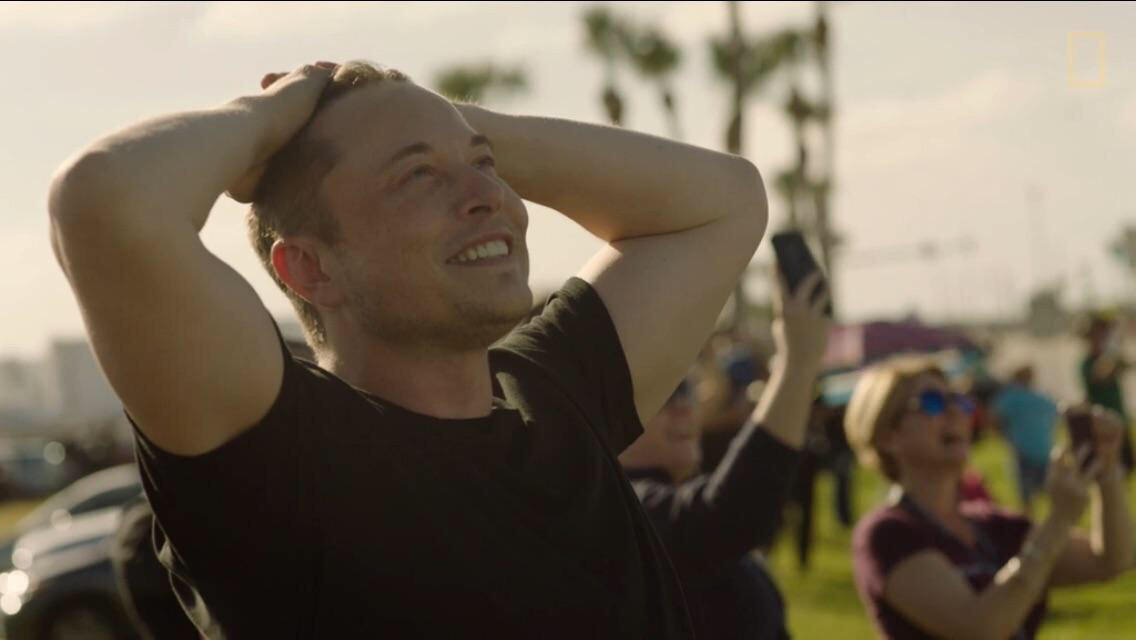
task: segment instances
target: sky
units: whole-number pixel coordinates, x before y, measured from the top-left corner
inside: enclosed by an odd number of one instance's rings
[[[831,210],[836,228],[848,240],[834,281],[843,318],[856,320],[917,315],[929,320],[1004,317],[1021,312],[1032,289],[1062,280],[1069,304],[1110,304],[1136,293],[1136,284],[1106,250],[1125,224],[1136,224],[1136,202],[1131,188],[1136,161],[1136,3],[865,3],[834,4],[831,10],[836,102],[836,189]],[[438,70],[453,64],[486,61],[524,65],[532,84],[528,93],[487,105],[498,110],[601,122],[602,67],[584,51],[580,14],[593,3],[135,3],[60,3],[0,3],[0,56],[6,63],[0,112],[0,357],[38,358],[53,338],[81,335],[82,317],[49,248],[46,195],[53,172],[65,159],[101,135],[153,115],[214,106],[256,90],[261,75],[318,60],[368,59],[401,69],[428,86]],[[728,92],[711,70],[706,40],[727,28],[724,2],[611,3],[612,10],[665,29],[685,51],[675,88],[687,142],[720,149],[728,108]],[[554,211],[530,204],[533,288],[548,292],[574,273],[599,246],[596,240]],[[284,317],[292,311],[257,261],[243,233],[244,207],[222,197],[202,235],[207,247],[247,277],[270,310]],[[744,152],[770,179],[793,161],[791,134],[779,107],[786,87],[776,80],[749,104]],[[742,3],[744,29],[754,35],[813,20],[813,3]],[[624,71],[629,127],[660,135],[666,131],[652,87]],[[784,209],[770,188],[771,230],[785,223]],[[943,248],[935,259],[920,259],[916,248],[929,241]],[[767,240],[755,255],[755,265],[772,260]],[[764,282],[756,275],[749,284],[759,294]]]

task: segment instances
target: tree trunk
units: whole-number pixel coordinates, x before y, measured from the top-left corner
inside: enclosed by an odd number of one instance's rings
[[[732,114],[726,137],[727,152],[737,155],[742,155],[744,100],[745,89],[742,68],[743,51],[745,44],[742,37],[738,3],[732,0],[727,2],[732,53],[733,79]],[[748,307],[744,285],[747,271],[743,271],[736,284],[734,296],[735,300],[734,329],[744,329]]]
[[[828,275],[828,285],[834,317],[837,311],[836,296],[834,285],[836,277],[834,261],[834,235],[831,229],[830,210],[829,206],[835,184],[835,144],[834,125],[836,112],[834,98],[834,82],[831,66],[831,41],[828,17],[828,4],[822,0],[817,2],[817,22],[818,38],[821,43],[818,59],[822,88],[822,103],[828,111],[823,127],[824,149],[824,178],[825,188],[819,191],[816,200],[816,230],[819,240],[822,266]]]

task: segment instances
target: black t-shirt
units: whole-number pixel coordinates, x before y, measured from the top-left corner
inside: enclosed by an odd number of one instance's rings
[[[314,365],[286,355],[282,391],[262,422],[216,450],[197,457],[181,457],[161,451],[138,432],[138,451],[145,487],[166,543],[161,554],[188,609],[211,638],[466,637],[525,638],[689,638],[692,634],[680,587],[670,564],[615,456],[643,432],[633,402],[629,371],[615,329],[600,298],[586,282],[572,278],[538,316],[489,351],[496,395],[491,416],[449,421],[414,413],[357,389]]]
[[[731,443],[728,452],[712,473],[701,474],[676,486],[664,469],[627,470],[633,485],[673,561],[687,598],[697,637],[704,640],[780,640],[787,637],[784,601],[769,573],[748,554],[754,549],[771,543],[801,452],[780,442],[755,423],[748,421]]]

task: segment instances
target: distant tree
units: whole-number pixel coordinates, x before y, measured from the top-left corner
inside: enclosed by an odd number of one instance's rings
[[[673,75],[680,65],[682,58],[680,49],[659,28],[653,27],[637,29],[625,23],[619,32],[621,44],[634,69],[644,78],[655,85],[666,119],[670,137],[677,140],[682,140],[682,130],[673,87]]]
[[[1117,238],[1111,243],[1110,247],[1112,255],[1127,269],[1131,272],[1133,276],[1136,276],[1136,226],[1127,226],[1121,230]]]
[[[586,11],[583,16],[585,27],[587,48],[603,62],[605,78],[601,98],[609,122],[617,126],[622,126],[624,119],[624,99],[617,85],[617,68],[624,45],[621,41],[625,36],[620,33],[621,29],[615,16],[606,7],[593,7]]]
[[[785,31],[766,38],[750,41],[742,32],[738,3],[730,0],[727,4],[729,22],[728,33],[723,37],[713,37],[709,43],[713,65],[719,77],[730,86],[731,108],[725,135],[725,145],[728,152],[743,156],[744,118],[747,104],[754,94],[766,87],[777,70],[783,67],[795,50],[796,41]],[[744,322],[744,314],[748,306],[745,295],[744,282],[740,279],[735,289],[735,324]]]
[[[472,102],[482,102],[494,98],[522,93],[528,90],[529,86],[527,75],[521,66],[502,67],[490,62],[471,65],[455,65],[444,69],[435,75],[435,87],[438,92],[450,99]]]

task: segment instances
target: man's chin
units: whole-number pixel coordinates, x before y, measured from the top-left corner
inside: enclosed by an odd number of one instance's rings
[[[531,294],[517,296],[511,300],[499,300],[492,304],[485,304],[485,300],[478,304],[463,305],[459,311],[454,328],[454,334],[461,342],[470,347],[488,347],[503,338],[528,317],[532,298]]]

